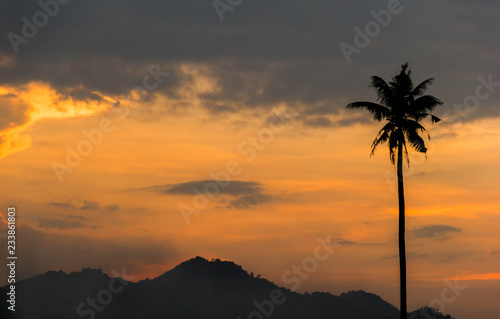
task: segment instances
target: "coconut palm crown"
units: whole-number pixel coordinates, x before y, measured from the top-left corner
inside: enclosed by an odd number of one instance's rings
[[[378,76],[372,76],[370,87],[373,87],[377,92],[379,103],[375,103],[363,101],[351,103],[346,107],[350,109],[365,109],[370,112],[375,120],[380,121],[387,120],[387,122],[379,132],[372,144],[371,156],[380,144],[388,143],[390,159],[394,165],[396,160],[395,152],[401,144],[404,151],[405,156],[409,165],[407,144],[410,144],[412,148],[421,153],[427,152],[424,139],[418,134],[426,132],[429,139],[430,137],[426,130],[420,123],[425,118],[430,116],[433,124],[442,121],[438,117],[429,113],[437,106],[443,103],[432,95],[422,95],[427,88],[432,83],[434,79],[430,78],[422,82],[415,87],[411,78],[411,71],[407,63],[402,65],[400,73],[392,78],[392,81],[388,83]]]

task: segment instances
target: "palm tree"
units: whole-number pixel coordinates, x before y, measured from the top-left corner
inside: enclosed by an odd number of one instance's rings
[[[437,106],[443,103],[432,95],[422,95],[434,79],[430,78],[414,87],[411,77],[411,72],[407,63],[402,65],[400,73],[392,77],[392,81],[388,83],[378,76],[372,76],[370,86],[376,90],[378,97],[378,103],[367,102],[363,101],[347,104],[347,109],[364,109],[371,113],[374,119],[378,121],[386,121],[385,125],[379,132],[372,144],[371,155],[373,155],[377,146],[387,143],[389,148],[389,156],[393,165],[397,162],[399,213],[399,250],[400,272],[400,297],[401,319],[407,319],[406,270],[405,235],[405,208],[403,178],[403,152],[409,165],[407,143],[418,152],[426,154],[427,150],[424,140],[419,134],[425,132],[430,140],[430,136],[420,122],[429,115],[433,124],[442,120],[429,113]]]

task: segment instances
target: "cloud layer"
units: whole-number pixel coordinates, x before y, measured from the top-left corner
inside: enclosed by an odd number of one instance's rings
[[[461,233],[461,230],[462,229],[447,225],[426,225],[428,226],[423,226],[416,229],[412,230],[413,235],[418,238],[425,238],[439,240],[445,240],[451,238],[454,234]]]
[[[219,207],[242,209],[247,209],[253,206],[260,206],[271,202],[277,198],[269,194],[263,193],[264,189],[261,183],[252,181],[232,181],[210,180],[200,180],[174,184],[157,185],[149,187],[141,188],[140,190],[152,191],[167,195],[179,195],[202,196],[209,198],[216,197],[220,195],[226,195],[234,198],[229,201],[229,205]],[[227,201],[221,198],[220,202],[224,203]]]
[[[473,94],[477,75],[492,73],[499,80],[498,62],[494,58],[500,50],[498,42],[491,39],[491,30],[495,30],[499,7],[491,2],[423,1],[416,2],[401,1],[402,12],[392,16],[388,25],[369,41],[369,45],[347,63],[339,45],[344,42],[354,45],[355,27],[364,30],[367,23],[374,20],[373,13],[388,9],[386,5],[367,2],[333,3],[329,1],[249,1],[226,13],[222,23],[211,1],[131,1],[127,0],[83,1],[74,0],[66,5],[60,5],[57,14],[46,23],[28,43],[19,45],[19,53],[15,54],[8,38],[0,42],[0,55],[6,60],[0,67],[2,85],[18,85],[33,81],[47,82],[61,93],[70,95],[76,99],[99,99],[95,91],[111,95],[124,94],[141,83],[147,66],[158,64],[172,75],[157,89],[170,97],[176,97],[180,88],[188,86],[196,89],[205,106],[214,111],[270,106],[281,102],[322,115],[339,113],[346,101],[359,97],[375,97],[367,88],[369,76],[379,74],[385,77],[394,73],[400,64],[409,61],[415,68],[415,77],[423,79],[435,75],[440,97],[447,103],[460,102],[469,94]],[[4,3],[0,19],[2,29],[22,36],[23,16],[30,20],[42,9],[36,0]],[[483,115],[499,115],[498,110],[484,106],[477,112]],[[309,124],[323,126],[329,123],[326,118],[312,118]],[[206,79],[204,87],[196,80],[201,78]],[[464,92],[465,96],[457,96],[456,92]],[[424,15],[426,24],[419,23]]]
[[[435,112],[446,119],[458,113],[461,121],[500,115],[500,94],[493,94],[500,86],[499,43],[493,40],[491,30],[497,29],[498,6],[491,2],[439,1],[400,1],[399,11],[379,26],[380,31],[368,38],[347,61],[340,44],[356,45],[360,37],[358,30],[369,33],[365,28],[387,9],[387,4],[370,2],[292,1],[248,1],[225,13],[222,22],[211,1],[146,1],[116,0],[88,1],[74,0],[62,5],[42,6],[35,0],[5,2],[0,13],[0,27],[8,33],[0,42],[0,100],[4,106],[0,123],[0,157],[30,147],[31,140],[20,132],[33,120],[33,106],[18,98],[16,89],[35,83],[53,88],[59,100],[94,104],[93,115],[123,101],[136,87],[155,88],[146,100],[151,102],[158,96],[166,97],[169,102],[156,107],[141,105],[143,111],[158,117],[196,105],[215,115],[249,110],[266,111],[280,104],[302,114],[296,120],[305,126],[320,129],[366,122],[369,115],[345,111],[345,104],[357,100],[375,100],[375,94],[368,87],[370,75],[378,75],[388,78],[396,72],[400,64],[409,61],[414,70],[415,83],[432,76],[437,79],[430,92],[446,103]],[[475,95],[479,75],[485,78],[491,75],[494,84],[492,93],[470,112],[463,111],[468,98]],[[49,18],[41,22],[34,22],[41,13]],[[67,117],[77,117],[85,114],[62,112]],[[44,110],[41,117],[49,117],[50,112]],[[21,131],[11,132],[17,126]]]

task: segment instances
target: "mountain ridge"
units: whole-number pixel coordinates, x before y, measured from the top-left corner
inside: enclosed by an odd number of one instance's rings
[[[45,318],[50,319],[93,318],[114,319],[143,318],[222,319],[271,318],[282,319],[307,318],[312,319],[327,318],[348,319],[396,319],[400,311],[377,295],[361,291],[351,291],[337,296],[326,292],[298,293],[277,285],[267,279],[255,277],[234,262],[217,259],[210,261],[201,257],[195,257],[180,264],[156,278],[132,282],[119,277],[112,277],[106,274],[100,269],[83,268],[81,272],[65,273],[61,271],[49,271],[44,274],[19,281],[16,285],[16,318]],[[432,313],[431,317],[422,315],[431,309],[424,309],[422,314],[412,314],[411,319],[451,319],[440,314]],[[0,310],[0,318],[6,318],[10,314],[6,304]],[[8,293],[8,286],[0,288],[0,293]]]

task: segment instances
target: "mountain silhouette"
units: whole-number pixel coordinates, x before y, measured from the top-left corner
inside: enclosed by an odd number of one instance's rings
[[[397,319],[399,314],[398,310],[378,296],[362,291],[353,291],[336,296],[329,293],[318,292],[302,294],[291,291],[262,278],[255,277],[233,262],[217,260],[209,261],[201,257],[197,257],[180,264],[171,270],[156,278],[143,280],[136,283],[127,281],[122,278],[112,278],[98,269],[84,269],[80,272],[65,273],[52,271],[20,281],[16,284],[16,307],[15,316],[8,310],[3,297],[0,312],[0,318],[47,319],[95,318],[100,319],[216,319],[262,319],[266,318],[285,319],[318,319],[322,318],[351,319]],[[412,319],[452,319],[431,309],[423,308],[418,313],[408,315]],[[9,292],[9,286],[0,288],[2,296]]]

